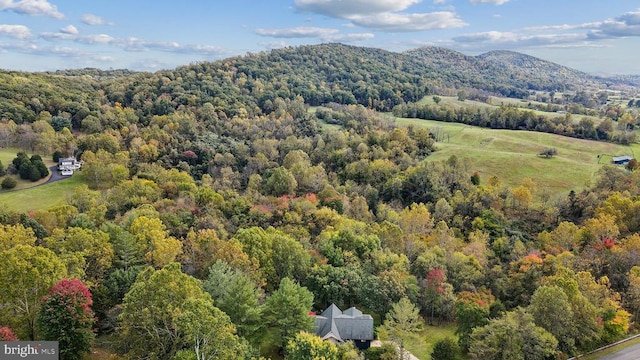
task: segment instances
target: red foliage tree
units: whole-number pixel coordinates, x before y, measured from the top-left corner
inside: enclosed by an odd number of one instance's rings
[[[12,329],[6,326],[2,326],[4,327],[0,327],[0,341],[18,341],[18,339],[13,332]]]
[[[94,337],[93,326],[95,322],[94,312],[91,308],[92,304],[92,295],[88,288],[78,279],[62,279],[50,289],[49,294],[42,298],[42,305],[38,317],[40,328],[46,340],[59,341],[60,359],[81,359],[84,353],[90,350]]]
[[[429,271],[426,277],[427,287],[439,294],[441,294],[444,292],[443,283],[446,279],[446,276],[444,270],[439,268],[436,268]]]

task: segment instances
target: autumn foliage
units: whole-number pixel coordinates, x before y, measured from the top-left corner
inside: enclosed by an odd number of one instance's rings
[[[12,329],[6,326],[2,326],[4,327],[0,327],[0,341],[17,341],[18,339],[13,332]]]
[[[50,289],[49,294],[43,297],[41,309],[38,318],[40,329],[46,341],[59,341],[60,353],[60,358],[64,360],[69,359],[80,359],[84,353],[90,350],[94,337],[93,327],[95,322],[92,306],[92,295],[88,288],[78,279],[62,279]]]

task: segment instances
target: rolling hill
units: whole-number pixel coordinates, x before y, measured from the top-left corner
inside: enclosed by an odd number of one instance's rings
[[[136,108],[142,117],[165,114],[183,106],[198,106],[208,103],[232,117],[243,109],[252,116],[258,109],[265,111],[276,98],[291,99],[301,96],[308,105],[318,105],[330,102],[345,104],[360,104],[383,111],[388,111],[398,104],[417,101],[428,94],[454,94],[459,89],[473,89],[490,95],[524,98],[533,90],[551,91],[597,89],[608,88],[616,84],[629,85],[628,78],[604,78],[592,76],[563,66],[522,54],[506,51],[495,51],[477,56],[468,56],[458,52],[438,47],[426,47],[399,53],[378,49],[335,44],[322,44],[309,46],[291,47],[210,62],[197,63],[154,73],[137,73],[124,70],[105,71],[94,69],[65,70],[52,73],[27,73],[0,71],[0,76],[3,80],[0,86],[0,114],[6,119],[12,119],[17,123],[34,121],[39,111],[48,110],[53,116],[65,111],[73,117],[74,125],[79,126],[83,118],[99,108],[94,104],[106,101]],[[40,103],[32,103],[32,98],[38,98]],[[165,100],[169,100],[170,104],[159,104]]]

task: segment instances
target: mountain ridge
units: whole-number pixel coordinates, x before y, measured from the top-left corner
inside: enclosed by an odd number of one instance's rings
[[[381,111],[390,111],[399,104],[416,102],[428,95],[454,95],[461,90],[469,90],[483,97],[496,96],[527,98],[532,92],[587,91],[593,94],[602,90],[617,89],[633,86],[637,94],[638,77],[601,78],[527,55],[510,51],[494,51],[474,56],[439,47],[425,47],[398,53],[376,48],[329,43],[285,48],[233,57],[211,62],[199,62],[153,73],[118,70],[81,69],[42,73],[0,71],[0,105],[2,115],[17,122],[34,121],[39,111],[46,110],[55,115],[62,112],[70,113],[76,125],[93,110],[94,97],[101,97],[100,102],[120,103],[124,106],[137,108],[141,116],[166,114],[183,106],[201,106],[208,103],[231,117],[240,113],[255,115],[270,111],[277,99],[293,100],[301,96],[308,105],[316,106],[333,102],[343,104],[358,104]],[[39,104],[32,104],[32,98],[46,99]]]

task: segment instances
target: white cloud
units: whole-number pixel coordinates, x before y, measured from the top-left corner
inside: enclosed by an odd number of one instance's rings
[[[328,42],[358,42],[373,38],[375,36],[370,33],[352,33],[342,34],[338,29],[314,27],[296,27],[292,28],[270,29],[256,29],[256,34],[264,36],[279,38],[313,38]],[[282,47],[283,46],[278,46],[275,48]]]
[[[374,34],[370,33],[353,33],[349,34],[342,34],[333,38],[328,40],[333,41],[348,43],[352,43],[359,42],[371,39],[375,37]]]
[[[77,36],[73,34],[60,32],[44,32],[39,34],[41,38],[51,41],[58,40],[74,40],[78,37]]]
[[[50,3],[46,0],[23,0],[16,2],[12,0],[0,0],[0,10],[5,11],[9,10],[21,14],[37,16],[48,16],[57,19],[61,19],[65,16],[57,10],[56,6]]]
[[[575,33],[559,34],[538,34],[534,35],[512,32],[506,32],[491,31],[468,34],[452,38],[452,46],[457,48],[472,49],[503,48],[501,49],[536,46],[541,47],[556,46],[566,44],[574,44],[588,40],[586,34]]]
[[[470,0],[470,1],[472,4],[483,3],[491,4],[500,5],[504,4],[510,1],[511,0]]]
[[[82,35],[77,37],[76,41],[81,43],[90,44],[106,44],[113,43],[116,39],[108,35],[104,34],[96,34],[94,35]]]
[[[106,34],[80,34],[67,31],[62,31],[58,32],[42,32],[39,37],[49,41],[70,41],[87,45],[110,45],[120,47],[127,51],[149,51],[153,50],[167,52],[189,54],[216,55],[214,56],[229,54],[229,52],[219,47],[207,45],[182,44],[175,42],[163,42],[149,41],[133,37],[123,38],[116,38]]]
[[[346,19],[351,21],[350,25],[387,32],[405,32],[455,28],[468,25],[452,11],[444,11],[428,13],[420,13],[402,12],[413,5],[420,3],[423,0],[294,0],[295,8],[301,11],[311,12],[335,18]],[[434,4],[443,4],[448,0],[434,0]]]
[[[601,46],[593,43],[599,40],[632,37],[640,37],[640,8],[638,10],[626,13],[614,18],[610,18],[603,21],[577,24],[568,24],[528,27],[519,31],[509,32],[502,32],[494,31],[466,34],[452,38],[446,45],[457,49],[478,50],[501,48],[517,49],[527,47],[568,48],[577,47],[581,48],[596,47]]]
[[[54,55],[60,57],[77,57],[86,55],[86,53],[78,48],[70,47],[60,47],[57,46],[46,49],[42,49],[45,51],[41,54],[45,55],[47,54]]]
[[[592,23],[587,23],[572,25],[567,24],[557,25],[544,26],[528,27],[523,30],[527,31],[563,31],[581,29],[593,29],[599,27],[601,24],[601,22],[594,22]]]
[[[592,40],[640,36],[640,9],[638,10],[626,13],[614,18],[607,19],[603,21],[578,24],[568,24],[544,26],[532,27],[526,28],[523,30],[532,32],[547,31],[566,31],[583,29],[588,30],[587,36]]]
[[[328,36],[337,34],[339,31],[336,29],[329,28],[309,27],[297,27],[293,28],[271,29],[264,29],[260,28],[255,31],[257,35],[283,38],[323,38]]]
[[[110,35],[102,34],[78,34],[77,32],[63,31],[55,33],[51,32],[44,32],[40,34],[40,37],[46,40],[52,41],[59,40],[68,41],[72,41],[85,44],[106,44],[113,43],[117,40]]]
[[[616,18],[606,20],[598,24],[596,28],[589,33],[590,38],[595,39],[617,38],[624,37],[633,37],[640,36],[640,9],[635,11],[626,13]]]
[[[309,27],[301,26],[301,27],[277,29],[256,29],[256,34],[263,36],[268,36],[278,38],[283,38],[287,39],[292,38],[312,38],[327,42],[341,42],[350,43],[362,41],[370,39],[374,37],[374,35],[370,33],[358,33],[342,34],[338,29],[314,27]],[[274,48],[280,48],[284,46],[277,46]]]
[[[10,25],[0,24],[0,35],[3,35],[19,39],[26,39],[32,36],[30,32],[29,28],[23,25]]]
[[[384,31],[398,32],[456,28],[468,25],[454,13],[450,12],[434,12],[432,13],[416,13],[412,14],[390,13],[383,13],[370,16],[361,16],[352,18],[352,22],[356,25],[363,27]]]
[[[423,0],[295,0],[294,5],[298,10],[315,13],[338,18],[349,18],[355,15],[359,16],[376,14],[388,12],[395,12],[404,10],[413,5],[421,2]]]
[[[196,54],[212,56],[221,56],[229,54],[229,52],[223,48],[207,45],[182,44],[175,42],[163,42],[149,41],[132,37],[124,39],[116,39],[113,43],[121,47],[126,51],[135,51],[139,52],[152,50],[175,53],[188,54]]]
[[[81,20],[82,22],[88,25],[113,25],[113,23],[109,22],[98,16],[91,14],[86,14],[82,15]]]
[[[60,29],[60,32],[66,34],[77,35],[79,32],[77,28],[73,25],[68,25]]]

